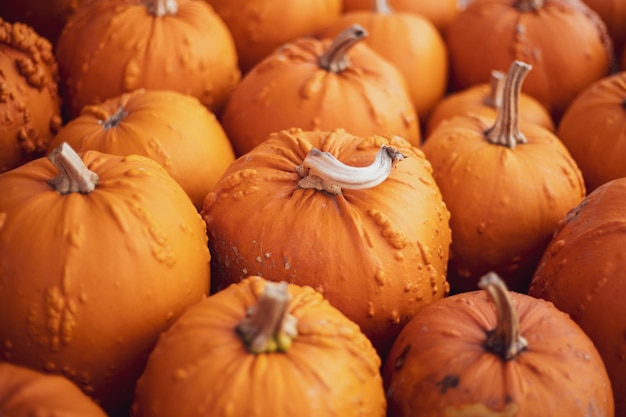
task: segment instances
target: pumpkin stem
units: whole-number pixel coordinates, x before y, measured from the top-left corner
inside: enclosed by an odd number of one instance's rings
[[[491,72],[490,83],[490,87],[489,94],[485,97],[484,102],[487,105],[493,108],[498,109],[502,106],[502,96],[505,77],[506,76],[504,72],[495,70]]]
[[[105,130],[107,130],[118,126],[121,122],[128,114],[128,112],[121,105],[116,112],[104,121],[99,121],[102,125]]]
[[[387,0],[374,0],[374,12],[377,13],[386,15],[390,15],[392,14],[392,10]]]
[[[542,8],[544,5],[544,0],[518,0],[515,7],[521,12],[532,12]]]
[[[163,17],[167,15],[176,15],[178,11],[178,4],[177,0],[146,0],[145,4],[147,9],[149,13],[157,17]]]
[[[485,343],[485,348],[501,357],[506,361],[513,359],[524,350],[528,347],[527,342],[525,338],[521,336],[519,326],[519,319],[509,295],[509,292],[505,284],[497,274],[490,272],[481,278],[478,285],[480,289],[484,289],[488,294],[496,309],[497,323],[495,329],[489,331],[487,340]]]
[[[396,163],[407,157],[394,147],[383,145],[377,154],[371,165],[363,167],[357,167],[345,165],[328,152],[323,152],[315,148],[310,151],[304,159],[302,165],[296,167],[296,171],[302,178],[298,183],[299,187],[305,189],[311,188],[336,195],[341,193],[342,188],[349,189],[362,189],[373,188],[387,179]]]
[[[74,192],[85,194],[92,192],[98,183],[99,179],[97,174],[89,170],[80,157],[65,141],[57,147],[49,154],[48,158],[60,173],[57,177],[51,179],[49,183],[55,190],[62,194],[66,194]]]
[[[283,352],[288,350],[297,334],[297,319],[287,311],[291,298],[288,292],[288,285],[285,281],[277,283],[273,282],[267,282],[256,306],[250,309],[247,316],[236,327],[237,332],[250,352],[256,354],[274,352]]]
[[[365,28],[358,24],[354,24],[343,31],[333,39],[331,43],[318,59],[318,65],[322,68],[330,72],[339,73],[345,70],[350,64],[347,54],[350,49],[357,43],[366,37],[368,34]]]
[[[501,99],[501,106],[498,110],[496,120],[494,124],[486,133],[486,138],[490,143],[502,145],[512,149],[518,144],[527,143],[527,138],[519,131],[519,98],[521,91],[521,87],[523,80],[532,67],[528,64],[520,61],[514,61],[506,74]]]

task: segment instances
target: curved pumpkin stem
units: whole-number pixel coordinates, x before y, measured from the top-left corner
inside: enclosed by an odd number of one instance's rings
[[[522,83],[525,77],[532,67],[528,64],[520,61],[514,61],[505,77],[504,85],[502,93],[502,101],[500,109],[498,109],[496,120],[494,124],[486,133],[486,138],[490,143],[502,145],[512,149],[518,144],[527,143],[527,138],[519,131],[519,99]]]
[[[391,15],[393,12],[387,0],[374,0],[374,12],[377,13],[387,15]]]
[[[145,0],[145,4],[148,12],[157,17],[163,17],[167,15],[176,15],[178,11],[178,4],[177,0]]]
[[[66,194],[74,192],[85,194],[92,192],[98,183],[99,179],[97,174],[89,170],[80,157],[67,143],[63,142],[48,155],[48,159],[52,162],[59,172],[58,176],[50,180],[49,183],[56,191],[62,194]]]
[[[297,334],[297,322],[294,316],[287,312],[291,297],[288,292],[288,285],[284,281],[279,283],[271,282],[266,282],[263,292],[259,298],[256,306],[251,309],[246,317],[238,325],[236,329],[249,351],[256,354],[288,350]]]
[[[346,29],[334,38],[329,46],[318,59],[318,65],[322,68],[335,73],[339,73],[345,70],[350,64],[347,54],[350,49],[357,43],[363,39],[369,34],[367,32],[361,25],[355,24]]]
[[[311,188],[337,195],[341,193],[342,188],[349,189],[362,189],[373,188],[387,179],[395,163],[407,157],[394,147],[383,145],[371,165],[363,167],[348,166],[338,160],[331,154],[314,148],[308,153],[303,162],[296,170],[303,178],[298,183],[299,187],[305,189]]]
[[[102,122],[102,125],[105,130],[107,130],[118,126],[122,121],[129,113],[121,105],[116,112],[108,118]]]
[[[516,3],[515,7],[521,12],[532,12],[542,8],[544,5],[544,0],[518,0]]]
[[[491,300],[494,304],[496,308],[497,322],[496,327],[488,333],[488,337],[484,347],[501,357],[506,361],[513,359],[520,353],[528,347],[526,339],[521,336],[519,328],[519,319],[512,302],[507,287],[497,274],[492,272],[483,276],[478,284],[479,288],[486,290]]]
[[[490,87],[489,94],[485,97],[484,102],[487,105],[495,109],[499,109],[502,104],[502,96],[503,92],[504,82],[506,75],[504,72],[495,70],[491,72],[490,83]]]

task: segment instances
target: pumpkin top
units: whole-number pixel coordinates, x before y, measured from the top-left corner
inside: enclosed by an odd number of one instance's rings
[[[347,53],[352,47],[355,44],[367,36],[367,31],[361,26],[356,24],[351,26],[334,38],[331,43],[318,58],[318,62],[321,68],[335,73],[339,73],[345,70],[350,65]]]
[[[152,14],[157,17],[162,17],[168,15],[173,15],[177,14],[178,10],[178,4],[177,0],[144,0],[147,10]]]

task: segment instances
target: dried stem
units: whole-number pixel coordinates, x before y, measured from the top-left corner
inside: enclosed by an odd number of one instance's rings
[[[148,12],[157,17],[163,17],[167,15],[176,15],[178,11],[178,4],[177,0],[145,0],[145,4]]]
[[[388,15],[392,14],[393,12],[387,0],[374,0],[374,12],[376,13]]]
[[[485,97],[484,102],[487,105],[495,109],[499,109],[502,104],[502,94],[503,90],[504,82],[506,75],[504,72],[495,70],[491,72],[490,83],[490,87],[489,94]]]
[[[59,171],[59,175],[48,182],[57,191],[62,194],[66,194],[74,192],[85,194],[92,192],[98,183],[99,178],[97,174],[89,170],[80,157],[67,143],[63,142],[49,154],[48,158]]]
[[[544,0],[518,0],[516,3],[515,7],[521,12],[533,12],[537,10],[542,8],[544,5]]]
[[[102,125],[105,130],[107,130],[118,126],[121,122],[128,114],[128,112],[121,105],[116,112],[104,121],[98,121]]]
[[[361,25],[355,24],[346,29],[334,38],[332,42],[319,58],[318,61],[318,65],[322,68],[335,73],[340,73],[350,66],[348,55],[348,51],[357,43],[363,39],[369,34],[367,32]]]

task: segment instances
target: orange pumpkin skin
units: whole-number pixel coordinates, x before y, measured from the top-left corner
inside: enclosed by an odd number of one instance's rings
[[[191,307],[163,334],[151,355],[144,373],[138,382],[132,417],[187,416],[197,414],[200,408],[205,415],[228,415],[234,417],[343,416],[385,416],[386,404],[380,371],[381,361],[371,344],[357,326],[326,301],[321,294],[308,287],[289,285],[289,291],[292,297],[287,310],[298,320],[298,334],[287,352],[260,353],[256,355],[248,351],[235,331],[236,325],[245,317],[248,309],[256,305],[266,281],[259,276],[251,276]]]
[[[208,108],[217,114],[221,112],[230,93],[240,79],[235,46],[228,28],[216,13],[203,0],[176,0],[177,13],[158,16],[148,11],[148,3],[160,0],[103,0],[83,3],[70,18],[59,37],[56,49],[65,103],[65,118],[70,119],[76,117],[85,105],[99,103],[103,101],[140,88],[173,90],[196,97]]]
[[[104,411],[74,384],[66,378],[56,375],[50,375],[38,372],[31,369],[0,361],[0,413],[5,416],[18,417],[46,416],[81,417],[107,417]]]
[[[50,151],[65,141],[78,152],[93,150],[118,155],[138,154],[149,157],[160,163],[165,169],[184,189],[199,211],[207,194],[211,191],[227,167],[235,158],[232,146],[216,117],[194,97],[173,91],[157,90],[137,90],[118,97],[107,100],[100,104],[83,107],[80,115],[64,126],[49,145]],[[116,120],[121,108],[124,113],[120,120]]]
[[[236,44],[240,68],[244,74],[282,45],[296,39],[314,34],[337,19],[341,13],[341,0],[205,0],[208,4],[212,5],[228,26]]]
[[[615,52],[618,57],[624,47],[626,40],[626,26],[624,23],[626,20],[626,4],[621,0],[584,0],[585,3],[601,17],[605,24],[613,42]]]
[[[319,58],[331,43],[330,39],[301,38],[280,48],[249,71],[232,93],[221,119],[224,128],[235,150],[236,155],[241,156],[265,140],[270,134],[284,129],[297,128],[307,131],[314,130],[325,131],[341,128],[355,135],[394,134],[404,138],[414,145],[418,145],[420,141],[419,120],[409,96],[403,76],[394,66],[362,42],[353,46],[347,54],[350,62],[346,69],[338,73],[322,68],[318,63]]]
[[[206,297],[210,283],[210,257],[204,223],[181,187],[154,160],[136,155],[122,157],[87,150],[81,160],[101,178],[95,190],[87,194],[75,193],[59,194],[47,182],[57,176],[56,169],[43,157],[0,175],[0,220],[0,316],[12,320],[0,320],[0,337],[4,359],[38,370],[61,374],[72,380],[99,403],[108,412],[113,414],[130,406],[134,385],[159,334],[189,305]]]
[[[524,82],[523,91],[540,101],[549,111],[554,120],[558,120],[567,106],[579,92],[592,83],[610,73],[613,58],[611,42],[604,24],[594,12],[578,0],[545,0],[538,11],[521,12],[516,5],[521,0],[473,0],[457,17],[449,28],[446,39],[450,55],[453,88],[456,90],[487,81],[491,70],[505,71],[514,59],[533,65],[533,70]]]
[[[595,346],[575,323],[551,304],[520,293],[509,293],[519,316],[521,335],[528,341],[528,348],[513,359],[506,361],[483,347],[488,333],[496,324],[493,305],[483,291],[472,291],[451,296],[430,305],[405,326],[394,344],[383,369],[390,417],[496,416],[513,416],[517,417],[546,416],[612,417],[614,413],[613,397],[605,368]]]
[[[249,274],[260,275],[269,279],[310,286],[323,293],[332,304],[360,326],[383,357],[402,326],[424,306],[446,295],[449,290],[445,275],[450,241],[449,215],[437,186],[433,180],[430,166],[420,151],[401,138],[392,139],[378,136],[358,137],[341,130],[328,132],[294,130],[274,133],[263,143],[233,163],[227,170],[214,191],[207,196],[202,214],[206,222],[212,256],[212,280],[216,291],[242,279]],[[359,166],[368,165],[382,144],[390,143],[409,157],[397,164],[386,181],[374,188],[362,190],[344,190],[337,197],[320,191],[298,188],[299,175],[294,171],[311,148],[328,151],[345,164]]]
[[[35,32],[30,27],[20,23],[12,24],[0,19],[0,112],[2,119],[0,126],[0,174],[43,155],[48,143],[62,125],[60,102],[58,91],[58,67],[50,43]]]
[[[623,301],[626,290],[626,275],[624,265],[623,249],[626,236],[626,206],[624,196],[626,192],[626,179],[620,178],[606,183],[594,190],[562,220],[543,256],[530,285],[529,294],[553,302],[555,306],[572,317],[594,342],[602,357],[612,382],[615,399],[616,416],[626,416],[626,345],[623,340],[626,327],[626,312]]]
[[[558,136],[566,146],[582,171],[588,193],[610,180],[626,176],[626,166],[622,158],[626,153],[626,72],[619,72],[596,82],[581,92],[567,109],[559,124],[558,131]]]

